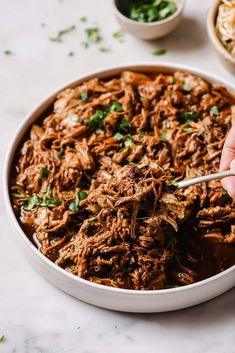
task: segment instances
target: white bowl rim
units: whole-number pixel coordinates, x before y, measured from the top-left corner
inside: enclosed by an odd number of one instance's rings
[[[9,146],[4,162],[3,179],[3,185],[4,203],[6,206],[7,212],[15,228],[18,232],[19,239],[22,239],[27,247],[30,247],[34,254],[35,255],[53,270],[59,272],[60,274],[73,282],[77,282],[85,286],[92,287],[104,291],[114,292],[125,295],[127,294],[135,296],[150,296],[185,291],[190,291],[197,287],[201,287],[208,283],[216,281],[235,270],[235,265],[234,265],[220,273],[200,281],[180,287],[156,290],[135,290],[112,287],[100,284],[81,278],[70,273],[60,267],[43,255],[29,239],[21,227],[13,211],[10,199],[9,186],[9,171],[11,170],[12,162],[12,158],[15,154],[20,141],[16,142],[21,134],[26,132],[29,126],[28,121],[33,114],[44,104],[49,101],[62,90],[74,86],[80,82],[84,81],[97,75],[108,77],[110,75],[114,75],[113,71],[117,73],[124,70],[144,71],[150,69],[154,69],[158,72],[161,72],[161,69],[171,72],[175,70],[179,70],[186,71],[199,76],[210,82],[217,82],[223,85],[233,92],[235,92],[235,86],[227,81],[211,73],[186,65],[170,63],[170,62],[161,63],[151,62],[136,62],[117,66],[110,66],[105,69],[96,70],[83,73],[75,80],[54,90],[52,94],[44,99],[29,112],[18,127]]]
[[[145,27],[143,26],[150,27],[159,26],[167,23],[170,22],[176,18],[182,11],[185,5],[185,0],[180,0],[180,5],[176,4],[177,8],[175,12],[171,15],[165,19],[151,22],[140,22],[132,19],[126,16],[120,11],[116,5],[116,4],[115,0],[112,0],[112,2],[114,10],[119,17],[124,21],[130,24]]]
[[[221,3],[221,0],[217,0],[209,11],[207,18],[207,27],[210,38],[213,43],[218,51],[229,61],[235,64],[235,59],[223,45],[216,33],[216,28],[215,23],[216,15],[218,11],[218,8]]]

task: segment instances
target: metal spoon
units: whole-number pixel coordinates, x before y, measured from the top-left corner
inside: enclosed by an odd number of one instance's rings
[[[229,171],[226,171],[210,174],[203,176],[197,177],[190,179],[185,180],[174,183],[174,186],[178,189],[180,189],[188,187],[195,184],[209,181],[214,180],[220,179],[231,176],[235,176],[235,171],[227,170]]]

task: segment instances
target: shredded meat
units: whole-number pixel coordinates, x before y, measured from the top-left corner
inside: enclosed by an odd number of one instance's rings
[[[183,190],[175,190],[174,181],[218,171],[221,150],[234,113],[235,98],[225,88],[206,82],[201,78],[186,72],[176,72],[172,74],[147,74],[126,71],[113,78],[103,80],[95,78],[60,93],[50,114],[39,123],[32,126],[29,136],[23,141],[16,159],[15,168],[12,172],[12,204],[23,228],[44,255],[69,272],[93,282],[115,287],[143,290],[168,288],[192,283],[215,274],[235,264],[235,203],[222,188],[219,181],[195,185]]]

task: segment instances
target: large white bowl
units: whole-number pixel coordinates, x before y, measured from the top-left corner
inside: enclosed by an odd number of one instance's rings
[[[10,146],[9,152],[6,158],[4,177],[4,190],[5,202],[10,219],[16,231],[15,233],[18,243],[29,262],[29,266],[33,266],[44,278],[65,292],[79,299],[88,303],[110,309],[131,312],[159,312],[175,310],[198,304],[204,302],[217,296],[235,286],[235,265],[221,273],[202,281],[189,285],[177,288],[160,290],[143,291],[114,288],[90,282],[84,279],[72,275],[56,265],[39,252],[27,237],[20,226],[13,212],[10,200],[9,191],[9,177],[14,155],[20,142],[28,129],[54,101],[59,91],[59,90],[41,103],[38,107],[29,114],[19,128]],[[177,70],[185,70],[200,76],[209,81],[220,83],[235,92],[235,87],[211,74],[195,69],[179,65],[165,64],[158,65],[154,64],[148,64],[128,65],[87,74],[62,88],[71,87],[75,86],[81,82],[94,77],[105,78],[116,74],[123,70],[128,70],[152,72],[173,72]]]

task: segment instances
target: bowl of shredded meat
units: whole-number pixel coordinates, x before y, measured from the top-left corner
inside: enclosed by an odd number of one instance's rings
[[[17,231],[16,237],[30,263],[48,280],[64,291],[86,302],[111,309],[135,312],[153,312],[173,310],[197,304],[210,299],[233,287],[235,283],[235,203],[217,180],[199,184],[177,191],[174,185],[177,181],[218,171],[221,152],[226,135],[235,116],[235,88],[212,75],[193,69],[166,64],[160,66],[150,65],[131,65],[88,74],[63,88],[46,100],[26,118],[13,141],[7,158],[5,176],[5,199],[10,217]]]
[[[207,22],[208,34],[214,49],[225,68],[229,70],[234,76],[235,72],[235,0],[215,0],[214,4],[209,12]]]

